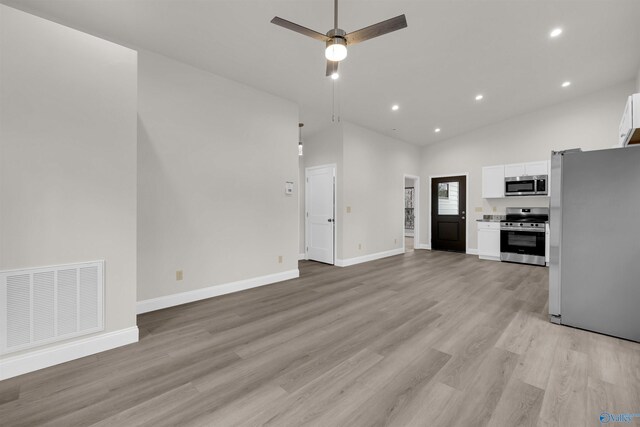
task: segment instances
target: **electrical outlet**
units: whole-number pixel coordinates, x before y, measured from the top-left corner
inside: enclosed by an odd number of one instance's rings
[[[352,211],[351,206],[347,206],[346,208],[346,212],[349,213],[353,212]]]
[[[176,270],[176,281],[180,281],[183,280],[183,272],[182,270],[178,270],[177,272]]]
[[[397,238],[394,239],[394,244],[397,244]]]
[[[493,208],[493,212],[497,212],[497,208],[495,205]]]
[[[362,245],[360,242],[358,245],[358,249],[361,250],[362,249]]]
[[[481,207],[475,207],[475,212],[481,213],[483,210],[483,208]]]
[[[278,263],[282,263],[283,261],[283,256],[281,255],[279,256],[278,257]]]

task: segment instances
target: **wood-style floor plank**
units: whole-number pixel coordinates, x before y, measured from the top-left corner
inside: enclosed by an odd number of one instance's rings
[[[419,250],[346,268],[301,261],[301,278],[138,316],[141,342],[0,382],[0,425],[5,426],[259,426],[338,425],[361,426],[572,426],[599,425],[600,412],[640,412],[640,344],[552,324],[547,321],[548,270],[540,267],[485,261],[463,254]]]

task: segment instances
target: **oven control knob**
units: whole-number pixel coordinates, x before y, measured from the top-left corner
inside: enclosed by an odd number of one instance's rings
[[[522,227],[524,224],[522,223],[518,224]]]

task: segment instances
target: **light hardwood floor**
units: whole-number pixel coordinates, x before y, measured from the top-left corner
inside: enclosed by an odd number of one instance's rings
[[[305,261],[298,279],[142,315],[138,319],[142,337],[139,343],[0,382],[0,422],[1,426],[169,425],[192,426],[265,425],[370,426],[374,425],[415,426],[599,426],[599,413],[640,413],[640,344],[555,325],[547,321],[547,268],[483,261],[468,255],[420,250],[344,269]]]

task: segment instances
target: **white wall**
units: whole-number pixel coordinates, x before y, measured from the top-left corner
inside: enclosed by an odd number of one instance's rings
[[[139,158],[138,205],[138,301],[171,295],[297,269],[298,245],[298,197],[284,195],[285,181],[293,181],[298,187],[298,108],[293,103],[152,53],[141,52],[139,70],[139,115],[138,154]],[[176,270],[184,270],[184,280],[176,281]],[[278,256],[283,256],[283,263],[278,262]]]
[[[106,274],[105,333],[135,326],[136,270],[136,151],[137,55],[134,51],[0,4],[0,204],[0,270],[17,269],[105,259]]]
[[[550,159],[550,151],[574,148],[595,149],[613,147],[616,143],[617,130],[627,97],[634,89],[634,82],[630,81],[601,91],[521,116],[425,147],[422,152],[421,169],[423,184],[421,199],[423,225],[427,224],[429,205],[428,191],[429,187],[428,176],[469,173],[467,217],[468,248],[477,249],[476,220],[484,214],[504,214],[506,206],[548,206],[548,198],[531,197],[485,200],[481,196],[481,170],[483,166]],[[430,227],[422,226],[420,233],[421,244],[430,243]]]
[[[419,175],[419,148],[412,145],[345,122],[343,126],[343,184],[342,205],[338,217],[343,226],[342,233],[342,249],[338,258],[347,259],[394,250],[399,250],[403,247],[404,229],[404,174]],[[346,213],[347,207],[351,207],[351,213]]]
[[[419,148],[410,144],[377,133],[344,121],[332,125],[305,138],[304,168],[334,163],[337,165],[336,178],[337,183],[336,194],[337,203],[336,228],[337,264],[342,263],[350,259],[395,250],[401,250],[403,244],[404,228],[404,174],[418,175],[419,165]],[[351,207],[351,213],[347,213],[347,207]]]
[[[636,93],[639,93],[640,91],[640,70],[639,68],[638,73],[636,80]]]

